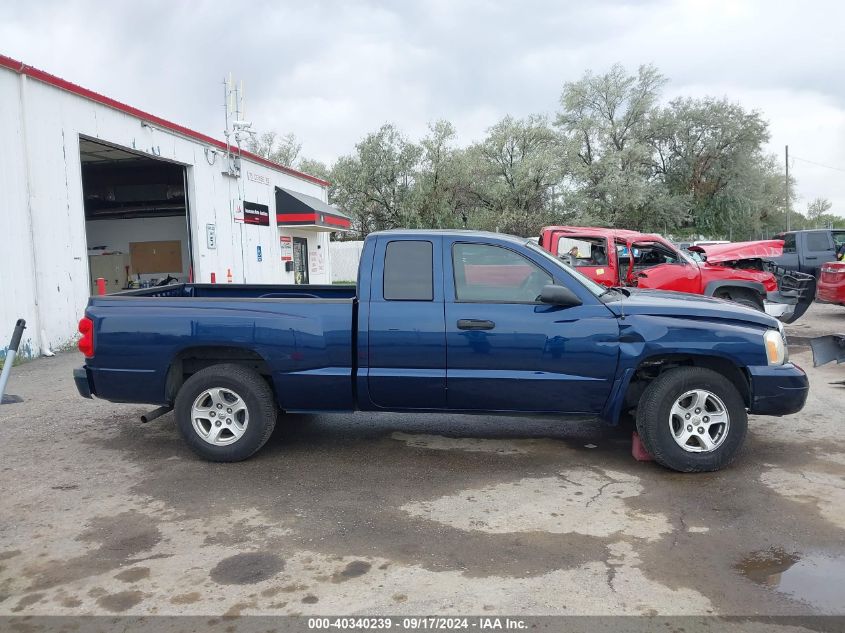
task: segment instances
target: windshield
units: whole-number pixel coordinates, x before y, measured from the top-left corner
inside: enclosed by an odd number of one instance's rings
[[[569,275],[573,277],[578,281],[597,297],[606,292],[607,288],[595,282],[578,271],[573,267],[567,264],[559,258],[554,256],[540,246],[529,240],[524,244],[533,251],[540,254],[547,260],[555,266],[562,269]]]

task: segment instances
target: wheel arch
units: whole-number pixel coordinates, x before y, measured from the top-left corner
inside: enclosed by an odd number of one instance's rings
[[[168,402],[172,403],[185,380],[202,369],[219,364],[236,364],[252,369],[264,377],[273,389],[273,382],[270,378],[272,374],[269,363],[261,354],[249,347],[233,345],[197,345],[184,348],[175,354],[169,363],[165,386],[165,396]]]
[[[766,288],[763,283],[747,280],[715,280],[707,283],[704,289],[704,296],[714,296],[717,292],[724,291],[728,291],[732,289],[741,289],[747,291],[753,291],[763,299],[767,296]]]
[[[649,383],[663,373],[677,367],[688,366],[699,367],[712,370],[727,378],[737,387],[746,406],[751,406],[751,385],[749,373],[746,368],[723,356],[700,354],[683,354],[675,353],[654,355],[640,360],[628,373],[628,383],[623,386],[620,406],[615,407],[617,413],[609,415],[611,424],[617,424],[622,413],[636,407],[640,397]]]

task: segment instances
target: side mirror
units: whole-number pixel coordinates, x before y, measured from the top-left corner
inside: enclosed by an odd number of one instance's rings
[[[540,296],[540,301],[547,304],[568,307],[582,305],[582,302],[575,293],[566,287],[558,285],[545,285],[542,290]]]

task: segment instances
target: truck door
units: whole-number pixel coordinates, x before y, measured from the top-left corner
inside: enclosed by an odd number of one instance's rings
[[[446,407],[446,350],[442,279],[441,237],[437,236],[413,237],[385,237],[378,238],[373,261],[369,307],[368,336],[369,365],[367,382],[370,400],[378,407],[394,409],[436,409]]]
[[[617,265],[615,249],[611,248],[610,241],[604,237],[582,234],[566,234],[559,237],[558,242],[558,256],[561,260],[578,269],[580,273],[603,285],[610,287],[618,285]]]
[[[632,253],[633,277],[636,287],[691,293],[701,293],[700,277],[701,273],[698,265],[692,261],[686,259],[678,252],[659,242],[629,242],[629,249]]]
[[[555,276],[538,262],[504,245],[461,242],[459,238],[444,238],[444,268],[454,272],[444,276],[446,331],[448,358],[447,381],[447,403],[450,409],[469,410],[501,410],[598,413],[607,399],[615,376],[618,351],[618,324],[610,310],[582,287],[575,288],[575,281],[559,268]],[[583,305],[566,308],[539,303],[537,299],[542,287],[553,282],[568,285],[579,295],[586,294]]]
[[[801,271],[810,274],[817,275],[819,267],[824,263],[835,260],[836,247],[832,238],[831,231],[827,230],[822,230],[818,231],[808,231],[802,234],[804,246]]]

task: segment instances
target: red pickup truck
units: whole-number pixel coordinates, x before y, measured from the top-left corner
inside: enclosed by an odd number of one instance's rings
[[[539,241],[541,247],[562,259],[590,278],[608,287],[623,286],[674,291],[723,298],[771,314],[786,322],[793,322],[805,311],[812,299],[812,292],[802,292],[802,282],[794,277],[800,273],[788,273],[788,283],[781,283],[766,263],[767,258],[782,254],[783,242],[779,240],[694,246],[690,248],[694,255],[685,253],[661,236],[622,229],[566,226],[549,226],[542,230]]]

